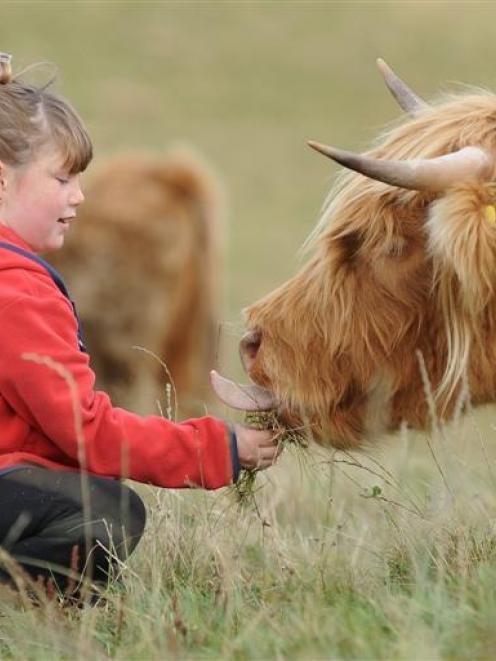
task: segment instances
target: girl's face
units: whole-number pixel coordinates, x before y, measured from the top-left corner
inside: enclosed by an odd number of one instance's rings
[[[0,160],[0,180],[3,180],[3,188],[0,186],[0,222],[14,231],[37,252],[46,252],[59,249],[63,245],[65,234],[75,218],[77,208],[84,199],[80,186],[80,175],[70,175],[61,169],[61,157],[56,151],[42,148],[29,164],[16,167],[4,165]]]

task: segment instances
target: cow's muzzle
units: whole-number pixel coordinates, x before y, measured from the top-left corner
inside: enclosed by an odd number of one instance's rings
[[[245,385],[238,384],[220,375],[216,371],[212,371],[210,375],[212,386],[219,399],[232,408],[248,411],[272,410],[277,408],[277,402],[273,393],[269,390],[253,383]],[[255,329],[246,333],[240,341],[239,350],[242,363],[247,374],[250,375],[253,366],[261,343],[261,333]]]

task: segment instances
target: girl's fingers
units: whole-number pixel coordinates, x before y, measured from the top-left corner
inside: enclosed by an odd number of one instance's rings
[[[277,448],[273,447],[268,449],[261,449],[258,454],[256,463],[257,467],[262,467],[260,466],[266,467],[272,464],[276,459],[278,455]]]
[[[279,445],[279,441],[278,437],[270,436],[265,439],[259,443],[259,447],[264,448],[277,446]]]
[[[267,430],[249,430],[250,433],[248,437],[251,442],[251,451],[244,459],[243,466],[254,470],[262,470],[271,466],[274,464],[282,450],[282,445],[279,436],[275,435],[273,431]],[[241,431],[243,434],[243,427]]]

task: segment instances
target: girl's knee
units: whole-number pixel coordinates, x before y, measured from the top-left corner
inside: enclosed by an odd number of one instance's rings
[[[146,523],[146,509],[142,499],[135,491],[122,484],[122,488],[128,492],[127,498],[128,504],[127,521],[123,522],[126,533],[129,546],[130,544],[129,552],[135,548],[143,535]],[[126,518],[126,513],[124,515]]]
[[[119,556],[131,553],[139,542],[143,534],[146,521],[146,510],[143,502],[136,492],[125,485],[116,482],[111,485],[105,485],[105,497],[98,498],[98,494],[94,494],[98,506],[92,517],[94,521],[92,535],[103,547],[115,549]]]

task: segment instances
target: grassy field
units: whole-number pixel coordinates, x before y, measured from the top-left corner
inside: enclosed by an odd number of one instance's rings
[[[101,608],[62,611],[52,602],[37,608],[17,604],[0,594],[0,657],[27,659],[76,658],[262,658],[424,659],[493,658],[496,654],[496,448],[494,408],[473,412],[436,437],[401,434],[363,455],[287,453],[275,468],[259,477],[255,497],[240,507],[231,491],[212,493],[163,491],[141,486],[150,508],[146,537],[122,571],[123,587],[110,587]],[[228,374],[240,374],[235,349],[240,327],[240,309],[291,275],[298,265],[297,251],[312,227],[336,169],[304,146],[307,138],[321,139],[346,148],[360,148],[398,114],[375,69],[375,57],[384,57],[426,98],[459,81],[496,89],[494,25],[496,8],[492,3],[464,2],[250,2],[245,3],[3,2],[0,6],[0,49],[14,53],[17,69],[40,59],[58,63],[61,91],[75,102],[94,136],[97,159],[127,149],[164,151],[177,142],[193,145],[220,175],[228,197],[225,311],[219,366]]]
[[[134,658],[147,659],[180,658],[279,658],[416,659],[493,658],[496,648],[496,547],[494,525],[496,475],[493,469],[495,450],[481,438],[475,421],[470,419],[443,438],[397,438],[395,452],[385,448],[372,459],[342,455],[287,456],[270,472],[260,477],[254,500],[238,505],[234,493],[169,492],[141,487],[150,507],[147,534],[128,564],[121,568],[122,584],[103,593],[108,601],[97,608],[64,611],[50,601],[37,608],[0,599],[0,653],[3,658]]]

